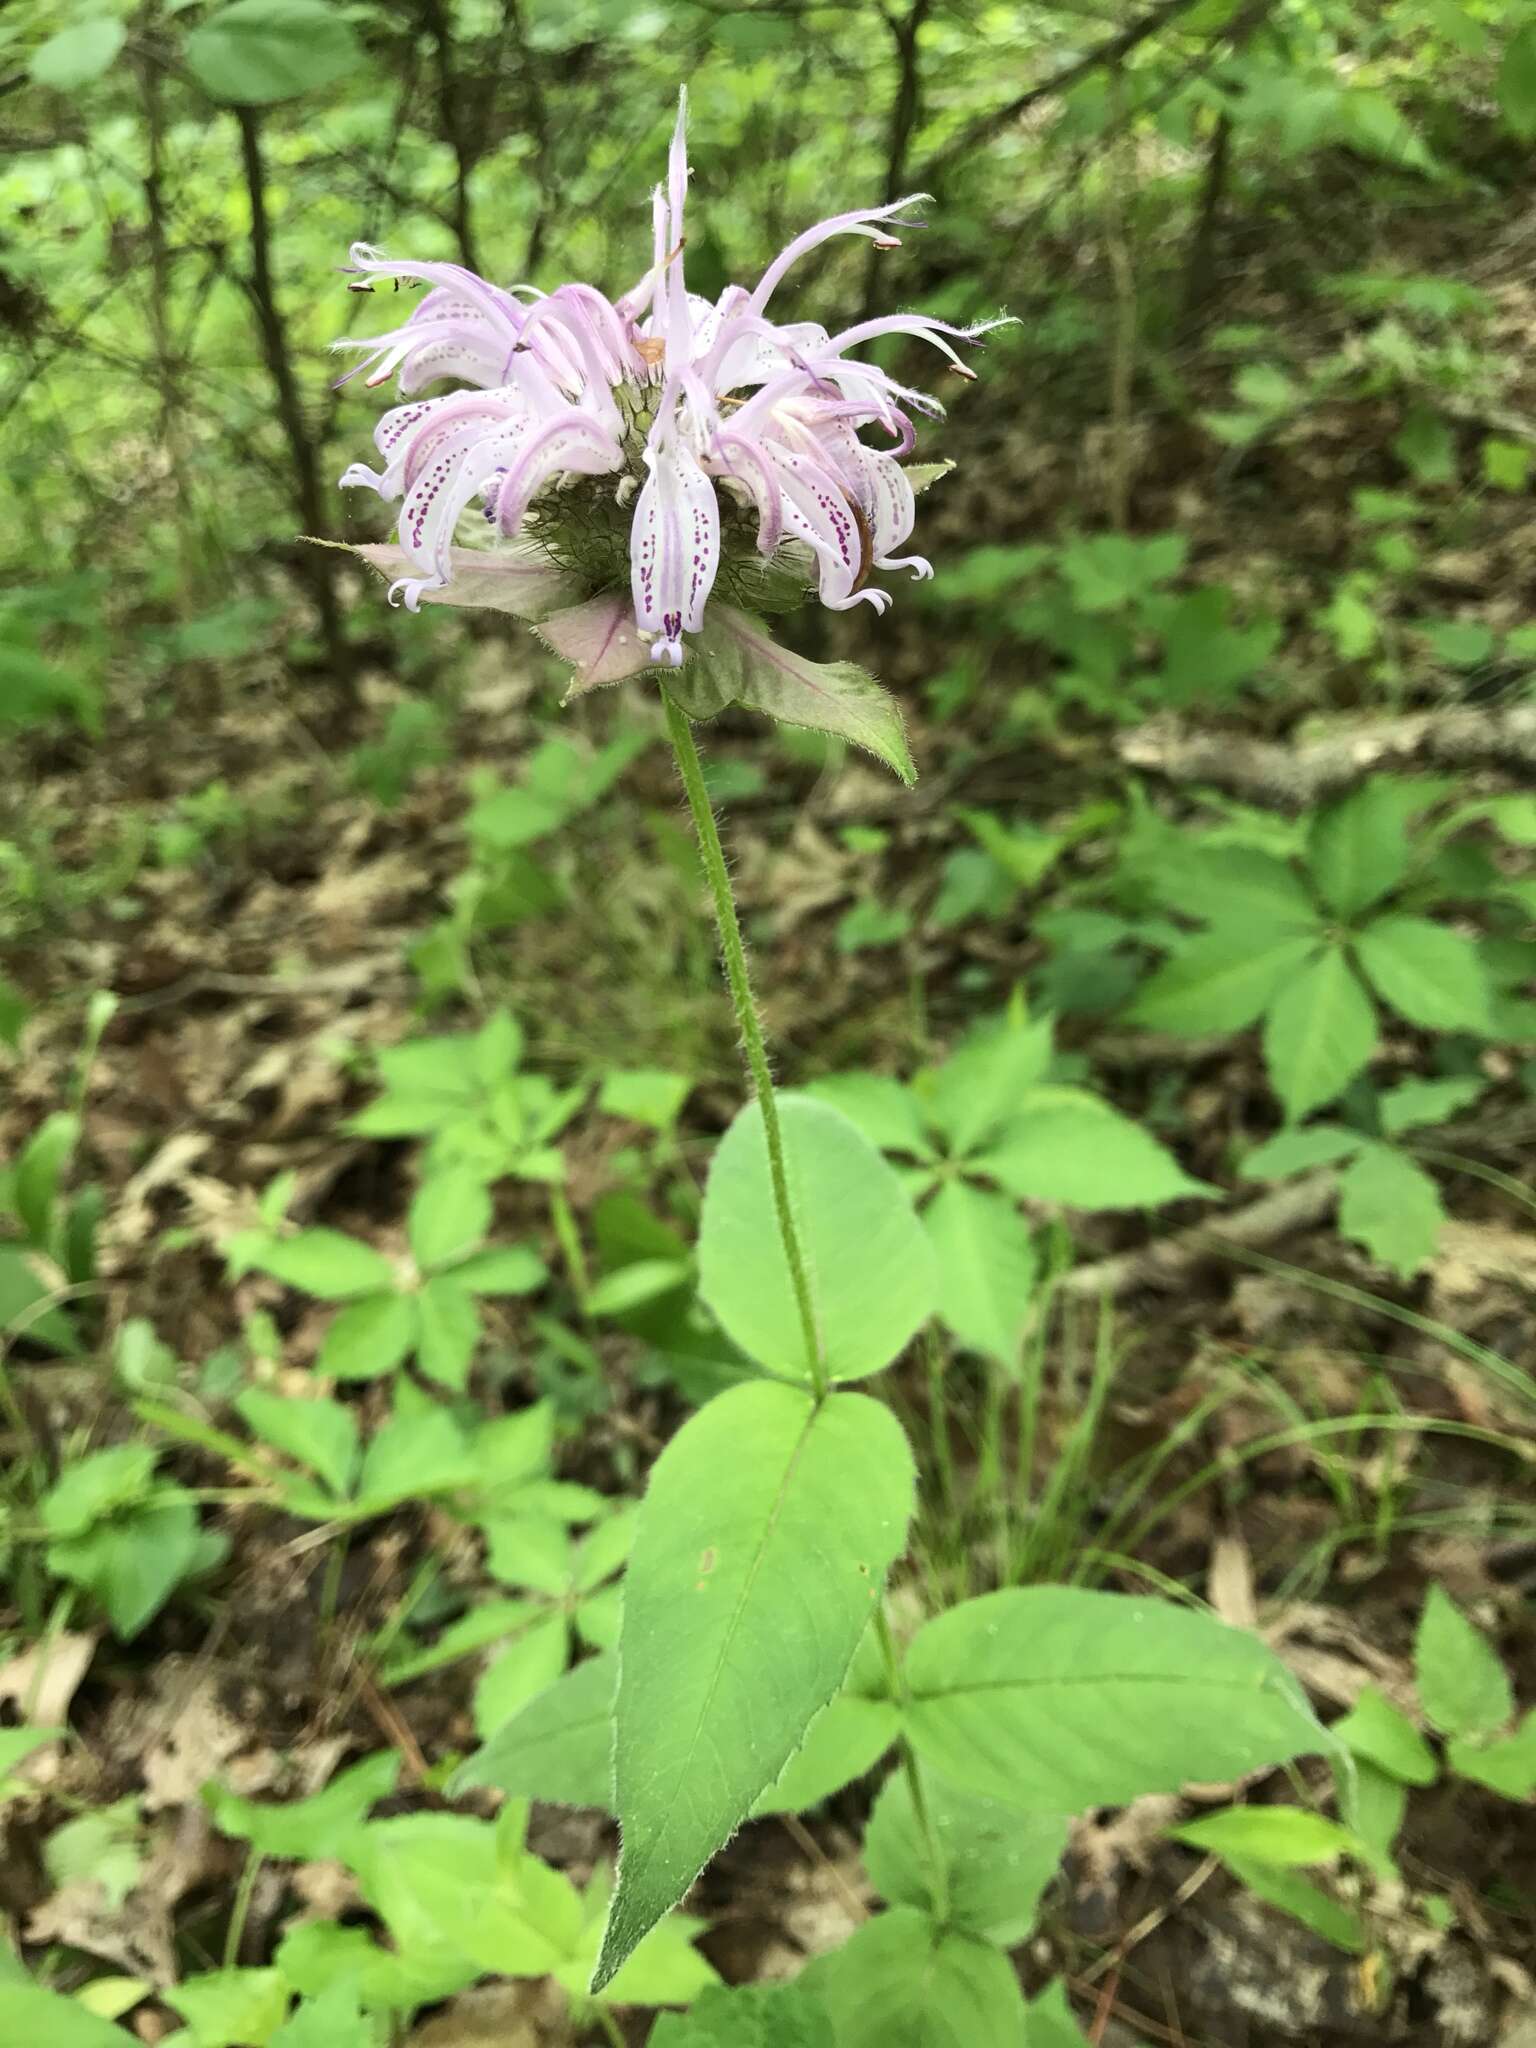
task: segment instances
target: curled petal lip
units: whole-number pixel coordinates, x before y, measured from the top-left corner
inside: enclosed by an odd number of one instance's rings
[[[583,282],[544,293],[529,285],[498,286],[454,263],[394,261],[364,242],[352,246],[354,278],[428,286],[406,319],[388,332],[335,344],[359,354],[370,385],[398,374],[402,396],[447,379],[458,388],[386,413],[376,437],[384,468],[354,462],[341,480],[400,501],[400,544],[420,576],[397,578],[390,597],[413,607],[442,590],[454,570],[453,523],[478,494],[499,534],[513,540],[536,509],[536,536],[562,532],[559,488],[570,476],[620,472],[615,504],[630,507],[631,595],[637,640],[657,663],[681,663],[685,634],[699,631],[721,561],[721,484],[730,485],[727,506],[750,500],[762,555],[795,540],[814,557],[821,602],[837,610],[865,602],[883,611],[890,594],[867,583],[872,569],[933,573],[925,557],[900,553],[914,526],[913,494],[895,459],[914,447],[913,414],[942,417],[942,405],[849,352],[881,337],[900,336],[932,346],[962,375],[972,374],[960,355],[1000,321],[963,326],[920,313],[894,313],[831,332],[813,321],[775,322],[766,309],[792,266],[812,249],[847,235],[890,250],[916,219],[918,195],[825,218],[791,240],[750,288],[730,284],[712,304],[690,293],[685,278],[688,166],[684,91],[653,206],[652,265],[631,291],[615,301]],[[891,448],[865,445],[863,428],[879,427]],[[587,494],[572,517],[601,503]]]

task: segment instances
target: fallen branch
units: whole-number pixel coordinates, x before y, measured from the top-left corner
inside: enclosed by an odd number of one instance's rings
[[[1119,756],[1129,765],[1180,783],[1204,783],[1237,795],[1285,807],[1302,807],[1352,787],[1377,770],[1407,767],[1501,767],[1529,776],[1536,768],[1536,706],[1526,704],[1495,710],[1458,708],[1385,719],[1293,747],[1216,732],[1191,730],[1171,721],[1155,721],[1129,732],[1118,743]]]
[[[1118,1299],[1143,1287],[1166,1290],[1228,1247],[1255,1248],[1273,1243],[1293,1231],[1319,1224],[1331,1213],[1338,1196],[1339,1174],[1325,1168],[1298,1179],[1229,1214],[1191,1226],[1133,1252],[1118,1254],[1071,1270],[1057,1284],[1056,1293],[1075,1299]]]
[[[1258,1249],[1275,1243],[1292,1232],[1325,1222],[1337,1202],[1342,1168],[1328,1167],[1304,1175],[1243,1206],[1192,1225],[1134,1251],[1114,1255],[1071,1270],[1057,1283],[1056,1292],[1073,1299],[1119,1299],[1141,1288],[1166,1291],[1230,1249]],[[1508,1116],[1472,1119],[1425,1133],[1441,1155],[1513,1146],[1518,1153],[1531,1137],[1529,1118]]]

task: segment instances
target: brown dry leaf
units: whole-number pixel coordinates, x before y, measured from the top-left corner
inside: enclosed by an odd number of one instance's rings
[[[39,1727],[63,1726],[71,1701],[91,1662],[98,1639],[96,1633],[65,1633],[44,1640],[0,1666],[0,1700],[12,1700],[23,1724]]]
[[[185,1658],[167,1658],[157,1669],[152,1680],[155,1695],[134,1740],[127,1730],[123,1749],[138,1756],[145,1786],[144,1809],[151,1812],[196,1801],[204,1783],[221,1774],[235,1753],[248,1749],[257,1753],[242,1774],[244,1790],[258,1790],[273,1782],[279,1770],[274,1752],[255,1742],[251,1734],[220,1702],[214,1675]]]
[[[1243,1539],[1234,1532],[1218,1536],[1213,1545],[1207,1581],[1207,1598],[1218,1615],[1231,1626],[1250,1629],[1256,1627],[1258,1615],[1251,1556]]]
[[[186,1128],[175,1133],[160,1146],[143,1168],[129,1180],[111,1209],[103,1234],[103,1244],[115,1252],[140,1247],[162,1227],[152,1198],[165,1191],[184,1191],[191,1179],[190,1168],[207,1152],[213,1141],[208,1132]]]
[[[827,836],[802,811],[797,818],[785,848],[759,861],[744,849],[741,860],[748,893],[773,904],[773,929],[780,939],[793,931],[806,917],[848,898],[858,863],[857,858]]]
[[[1410,1667],[1364,1639],[1347,1616],[1313,1604],[1296,1602],[1269,1621],[1261,1633],[1308,1690],[1342,1706],[1352,1707],[1366,1683],[1375,1684],[1399,1710],[1417,1718],[1417,1695]]]
[[[1536,1234],[1523,1230],[1448,1220],[1442,1227],[1431,1280],[1435,1293],[1452,1299],[1478,1295],[1490,1281],[1507,1281],[1536,1293]]]
[[[178,1977],[173,1910],[182,1898],[210,1875],[210,1848],[215,1841],[207,1810],[197,1801],[185,1807],[175,1822],[155,1830],[136,1885],[120,1906],[109,1904],[99,1881],[88,1877],[71,1881],[34,1910],[27,1923],[27,1940],[39,1943],[57,1942],[122,1965],[130,1973],[164,1987]]]
[[[451,2000],[444,2010],[424,2021],[407,2036],[403,2048],[561,2048],[572,2040],[563,1995],[551,1981],[513,1982],[476,1987]]]
[[[1178,1795],[1150,1795],[1133,1802],[1104,1822],[1091,1816],[1074,1821],[1069,1838],[1069,1851],[1087,1889],[1112,1890],[1124,1864],[1144,1873],[1165,1841],[1166,1832],[1180,1813],[1184,1801]]]
[[[314,1919],[339,1919],[357,1905],[359,1896],[355,1878],[345,1865],[334,1861],[317,1861],[297,1865],[289,1875],[290,1887],[303,1903],[303,1910],[284,1922],[285,1933]]]

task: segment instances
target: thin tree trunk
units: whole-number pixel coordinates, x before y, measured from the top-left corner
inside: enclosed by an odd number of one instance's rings
[[[239,129],[243,167],[251,217],[251,269],[245,285],[252,302],[265,362],[273,387],[279,419],[287,441],[295,509],[305,533],[318,537],[327,520],[316,449],[293,370],[286,327],[277,298],[272,263],[272,245],[258,111],[252,107],[233,109]],[[304,576],[314,598],[329,665],[341,683],[351,683],[351,662],[326,551],[304,550]]]
[[[197,580],[199,564],[195,535],[197,515],[188,467],[181,368],[171,322],[172,265],[164,184],[165,129],[161,61],[147,55],[139,62],[138,71],[144,106],[147,156],[143,187],[150,259],[148,318],[159,402],[159,437],[166,454],[175,500],[175,522],[185,582],[190,586]],[[147,36],[152,26],[147,13],[140,30]]]
[[[897,65],[897,88],[893,98],[887,132],[884,204],[901,197],[907,176],[911,142],[921,117],[921,74],[918,43],[920,32],[933,0],[914,0],[904,17],[881,11],[894,41]],[[862,318],[870,318],[878,295],[879,252],[871,243],[866,260]]]
[[[542,257],[552,211],[550,184],[552,132],[536,58],[530,46],[519,0],[504,0],[498,44],[503,48],[510,45],[517,57],[521,98],[524,113],[523,126],[535,145],[532,173],[538,195],[521,274],[531,279]]]
[[[424,24],[432,38],[436,65],[440,124],[455,158],[455,182],[450,213],[462,263],[475,274],[481,272],[470,194],[470,180],[481,153],[471,128],[464,84],[458,74],[449,8],[444,0],[423,0],[421,11]]]
[[[1233,149],[1234,125],[1231,113],[1225,106],[1219,114],[1212,136],[1202,187],[1199,211],[1184,275],[1181,317],[1186,326],[1194,320],[1214,289],[1216,241],[1229,186]],[[1274,0],[1252,0],[1248,8],[1228,29],[1231,56],[1239,55],[1270,15]]]

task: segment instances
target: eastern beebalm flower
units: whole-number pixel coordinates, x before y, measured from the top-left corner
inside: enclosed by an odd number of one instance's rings
[[[398,571],[390,601],[497,605],[543,621],[546,639],[579,669],[581,684],[613,680],[654,663],[677,669],[708,618],[734,632],[738,657],[754,622],[738,613],[782,609],[812,585],[833,610],[891,602],[871,572],[904,568],[919,578],[933,573],[921,555],[900,553],[914,526],[913,482],[899,462],[914,446],[912,413],[941,416],[943,407],[850,352],[884,334],[919,337],[970,378],[958,350],[998,322],[963,328],[916,313],[865,321],[834,334],[814,322],[775,322],[768,309],[796,259],[836,236],[855,235],[892,249],[919,196],[825,220],[790,242],[752,289],[731,284],[713,304],[687,291],[684,270],[687,167],[684,94],[671,146],[666,187],[654,192],[652,262],[636,287],[614,302],[588,285],[498,287],[453,263],[393,262],[362,243],[350,252],[359,290],[387,280],[431,287],[403,324],[385,335],[336,343],[362,352],[370,386],[398,375],[402,399],[375,430],[383,469],[355,463],[340,480],[400,502],[397,549],[366,550],[377,565]],[[479,501],[492,549],[455,546],[460,519]],[[423,399],[415,394],[448,377],[469,388]],[[885,436],[883,448],[860,438],[865,428]]]

